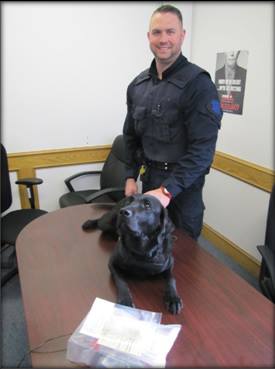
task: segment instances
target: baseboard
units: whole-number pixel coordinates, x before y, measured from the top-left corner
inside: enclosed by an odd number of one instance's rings
[[[202,232],[202,236],[205,238],[223,252],[230,257],[239,264],[250,273],[256,277],[258,277],[260,268],[260,263],[257,259],[250,255],[231,241],[208,225],[204,223]]]

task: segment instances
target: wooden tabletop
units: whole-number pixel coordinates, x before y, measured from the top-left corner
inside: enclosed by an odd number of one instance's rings
[[[177,237],[174,248],[175,263],[174,274],[177,280],[177,288],[185,306],[179,315],[174,316],[167,312],[163,304],[163,281],[155,279],[150,281],[128,281],[136,308],[159,312],[163,314],[161,324],[181,324],[182,328],[167,358],[167,367],[223,367],[274,367],[274,305],[245,281],[201,248],[189,237],[178,230],[174,233]],[[100,231],[84,232],[81,227],[82,223],[88,219],[97,217],[107,211],[104,206],[90,204],[64,208],[47,214],[33,221],[19,235],[16,245],[20,280],[30,348],[31,349],[51,338],[67,335],[51,341],[41,347],[41,351],[58,351],[54,353],[31,353],[33,367],[63,367],[75,365],[66,360],[66,348],[67,340],[88,313],[96,297],[116,302],[116,291],[108,269],[108,262],[111,250],[115,247],[115,242],[103,238]]]

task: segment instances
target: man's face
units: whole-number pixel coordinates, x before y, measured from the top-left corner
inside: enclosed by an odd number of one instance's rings
[[[163,64],[172,64],[176,60],[180,53],[185,34],[180,21],[176,15],[172,13],[157,13],[152,16],[151,20],[149,32],[147,34],[149,42],[150,48],[155,57],[157,62]]]
[[[234,67],[236,63],[238,55],[238,51],[230,51],[225,53],[226,61],[227,66],[232,67]]]

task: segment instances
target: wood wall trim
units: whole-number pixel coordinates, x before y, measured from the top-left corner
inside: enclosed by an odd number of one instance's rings
[[[218,151],[216,152],[212,166],[215,169],[249,184],[268,192],[271,192],[272,186],[275,181],[275,171],[266,168],[238,158]]]
[[[256,277],[258,277],[260,268],[260,264],[258,260],[249,254],[231,241],[221,234],[208,225],[204,223],[202,233],[202,235],[219,249],[238,263],[250,273]]]
[[[16,171],[18,178],[36,177],[36,168],[42,168],[59,167],[69,165],[76,165],[80,164],[104,162],[111,148],[111,145],[106,145],[102,146],[85,147],[61,149],[26,152],[21,152],[8,154],[8,163],[10,171]],[[26,186],[20,185],[19,188],[20,200],[22,208],[28,208],[30,207],[28,199]],[[35,204],[38,209],[39,207],[39,199],[37,186],[34,186]]]
[[[27,152],[21,152],[8,154],[9,171],[17,171],[17,178],[24,178],[26,174],[32,172],[35,176],[35,169],[42,168],[59,167],[69,165],[74,165],[104,162],[111,148],[111,145],[104,145],[100,146],[94,146],[73,148],[46,150]],[[224,153],[216,151],[212,167],[216,170],[220,171],[237,179],[250,184],[267,192],[271,192],[272,186],[275,181],[275,173],[274,171]],[[27,192],[20,185],[20,194],[21,206],[24,208],[28,207]],[[36,206],[40,205],[37,191],[35,188],[35,196]]]
[[[8,154],[9,171],[17,171],[17,178],[35,176],[37,168],[61,167],[62,166],[104,162],[111,148],[111,144],[110,145],[95,146],[72,148],[14,153]],[[238,158],[218,151],[217,150],[212,166],[216,170],[220,171],[237,179],[250,184],[264,191],[271,192],[272,185],[275,181],[275,172],[271,170]],[[256,277],[259,272],[259,262],[225,237],[206,224],[204,224],[202,234],[207,239],[235,260]],[[28,208],[28,204],[27,193],[23,185],[19,189],[22,208]],[[36,205],[39,207],[38,191],[35,188],[35,197]]]
[[[50,150],[36,151],[30,152],[12,153],[8,155],[8,158],[10,171],[19,171],[23,168],[42,168],[57,167],[69,165],[76,165],[81,164],[103,162],[106,158],[110,150],[111,146],[109,145],[105,145],[103,146],[85,147]]]
[[[56,167],[68,165],[73,165],[104,162],[111,148],[111,145],[104,145],[102,146],[84,147],[49,150],[15,153],[8,154],[8,158],[10,171],[20,171],[24,168],[34,168],[32,169],[43,168]],[[271,192],[272,186],[275,181],[275,171],[218,151],[216,152],[212,166],[216,170],[220,171],[237,179],[250,184],[267,192]]]

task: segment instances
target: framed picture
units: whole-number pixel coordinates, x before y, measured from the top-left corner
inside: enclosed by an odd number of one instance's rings
[[[215,76],[215,84],[217,88],[220,100],[221,106],[224,112],[235,114],[242,114],[244,101],[246,80],[248,56],[248,51],[240,50],[236,50],[238,51],[233,51],[217,53],[216,69]]]

